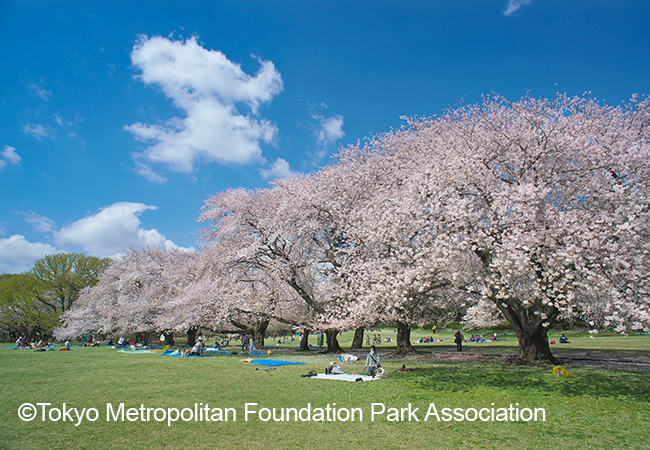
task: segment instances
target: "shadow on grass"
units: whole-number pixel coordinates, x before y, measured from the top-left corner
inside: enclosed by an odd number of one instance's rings
[[[494,365],[483,363],[479,365],[442,365],[438,367],[418,369],[417,371],[400,374],[400,378],[409,379],[428,390],[447,392],[468,392],[479,386],[509,390],[527,390],[545,395],[556,394],[572,397],[590,396],[597,398],[613,398],[644,402],[650,402],[650,373],[595,371],[585,369],[572,371],[572,379],[556,379],[550,368],[546,369]]]

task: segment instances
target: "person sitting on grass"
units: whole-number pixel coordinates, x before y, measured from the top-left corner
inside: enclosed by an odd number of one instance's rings
[[[60,349],[60,351],[67,351],[71,350],[71,344],[69,340],[66,340],[63,348]]]
[[[564,334],[560,337],[560,343],[570,343],[567,338],[566,338]]]
[[[199,337],[199,338],[195,343],[190,353],[190,355],[197,355],[201,356],[203,353],[204,346],[202,337]]]
[[[367,370],[367,374],[374,377],[377,370],[380,366],[379,357],[377,353],[374,345],[372,345],[368,354],[366,360],[364,368],[362,372]]]

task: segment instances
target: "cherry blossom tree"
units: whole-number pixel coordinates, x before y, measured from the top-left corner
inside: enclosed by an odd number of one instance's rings
[[[519,340],[519,357],[527,361],[542,358],[557,362],[548,348],[547,329],[560,317],[579,317],[623,330],[628,326],[638,329],[649,326],[648,305],[649,231],[648,165],[650,116],[647,99],[616,107],[604,106],[589,98],[559,96],[552,100],[524,98],[516,103],[497,97],[429,119],[409,119],[405,128],[376,138],[369,145],[347,149],[340,155],[344,165],[351,159],[358,166],[374,165],[373,196],[359,208],[359,217],[351,216],[349,233],[358,235],[355,248],[380,252],[366,259],[357,281],[366,285],[367,297],[380,299],[379,315],[391,312],[385,305],[412,304],[414,292],[426,292],[429,286],[440,300],[440,289],[452,288],[493,302],[512,325]],[[390,264],[390,254],[404,265]]]
[[[279,322],[299,327],[308,313],[302,302],[286,285],[267,275],[265,271],[246,264],[241,264],[237,256],[240,248],[220,241],[198,252],[202,261],[201,266],[209,269],[201,269],[204,273],[198,277],[184,289],[184,294],[175,301],[182,303],[190,303],[196,305],[201,311],[201,323],[215,331],[224,332],[243,332],[252,335],[257,348],[263,348],[266,330],[271,321]]]
[[[313,227],[313,223],[305,218],[300,192],[312,186],[308,177],[286,179],[274,189],[251,190],[239,189],[229,190],[210,197],[203,208],[200,220],[209,222],[208,227],[203,230],[203,238],[208,242],[215,242],[235,249],[228,261],[228,266],[240,274],[254,274],[253,279],[262,284],[273,293],[272,298],[285,303],[293,303],[294,307],[285,310],[304,311],[297,323],[282,316],[284,321],[304,329],[324,329],[328,338],[328,350],[334,352],[341,350],[336,337],[338,330],[332,328],[328,322],[322,319],[334,301],[327,286],[330,281],[327,273],[332,267],[327,245],[322,242],[329,238],[322,229]]]
[[[182,320],[171,324],[168,318],[170,309],[167,303],[181,294],[184,287],[197,275],[193,268],[196,263],[196,255],[191,252],[144,247],[140,250],[132,249],[119,259],[100,275],[98,284],[94,287],[83,290],[77,305],[64,315],[64,326],[54,333],[60,338],[92,332],[111,333],[115,332],[134,333],[145,336],[153,332],[169,334],[181,325],[187,325],[188,314],[184,311]],[[198,323],[192,323],[186,330],[198,326]]]
[[[325,211],[323,227],[330,226],[338,234],[339,245],[335,246],[337,264],[335,268],[339,282],[333,286],[346,304],[329,319],[334,323],[340,322],[355,325],[388,323],[397,325],[397,353],[407,353],[413,351],[410,339],[410,326],[428,323],[461,304],[466,296],[453,287],[468,282],[457,274],[463,272],[458,269],[468,262],[459,257],[450,257],[447,242],[437,239],[427,218],[430,209],[422,197],[422,188],[417,175],[420,171],[417,147],[411,148],[399,140],[391,141],[391,133],[367,141],[364,145],[351,146],[342,150],[337,163],[322,170],[315,177],[318,186],[320,209]]]
[[[493,302],[482,298],[479,302],[468,308],[465,315],[463,316],[462,321],[471,328],[488,328],[498,326],[504,322],[505,318]]]

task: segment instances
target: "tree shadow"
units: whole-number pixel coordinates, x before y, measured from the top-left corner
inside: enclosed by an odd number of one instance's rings
[[[550,367],[544,369],[527,367],[507,366],[482,363],[473,365],[441,364],[437,367],[419,369],[413,372],[399,373],[400,378],[408,379],[428,390],[448,393],[459,392],[468,392],[479,386],[509,390],[525,390],[536,391],[542,394],[558,394],[570,397],[589,396],[599,398],[615,398],[643,402],[650,402],[650,372],[618,372],[583,369],[571,370],[572,378],[558,379],[553,374]]]

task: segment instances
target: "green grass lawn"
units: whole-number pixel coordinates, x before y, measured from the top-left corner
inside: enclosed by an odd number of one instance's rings
[[[311,351],[306,354],[283,350],[270,357],[307,363],[303,365],[282,366],[272,370],[240,362],[243,356],[227,355],[202,358],[178,358],[147,354],[125,354],[109,348],[76,348],[72,352],[38,352],[0,348],[0,379],[5,390],[0,398],[0,448],[15,449],[186,448],[265,449],[296,448],[396,449],[453,448],[473,449],[552,448],[648,448],[650,437],[650,372],[618,371],[567,366],[572,378],[556,379],[548,367],[523,367],[488,361],[478,362],[442,363],[419,358],[382,360],[390,375],[389,379],[360,383],[310,379],[299,376],[312,369],[321,372],[334,356]],[[237,412],[236,422],[161,422],[157,421],[106,421],[106,403],[137,408],[193,408],[196,402],[214,408],[234,408]],[[264,422],[252,415],[244,421],[245,403],[258,403],[257,408],[304,408],[309,402],[313,408],[362,408],[364,421],[346,422]],[[518,403],[519,408],[545,408],[546,422],[504,421],[438,421],[433,415],[427,423],[422,420],[432,402],[438,408],[507,408]],[[581,351],[615,350],[617,355],[650,358],[649,336],[605,336],[592,340],[585,336],[569,337],[572,343],[557,349],[559,353],[575,349]],[[41,409],[37,418],[25,423],[18,418],[18,408],[24,403],[51,403],[51,408],[97,408],[100,417],[94,422],[84,420],[78,427],[72,422],[41,420]],[[388,421],[386,414],[371,421],[371,403],[382,403],[388,408],[418,408],[419,421]],[[516,340],[512,337],[492,344],[467,345],[467,352],[516,352]],[[437,352],[452,351],[451,334],[441,334],[443,342],[419,346]],[[340,363],[347,373],[360,372],[364,362]],[[403,363],[418,370],[411,372],[396,371]],[[344,348],[351,339],[351,331],[340,337]],[[381,345],[380,355],[389,355],[390,344]],[[394,331],[384,330],[381,337],[394,337]],[[415,339],[431,333],[415,330]]]

